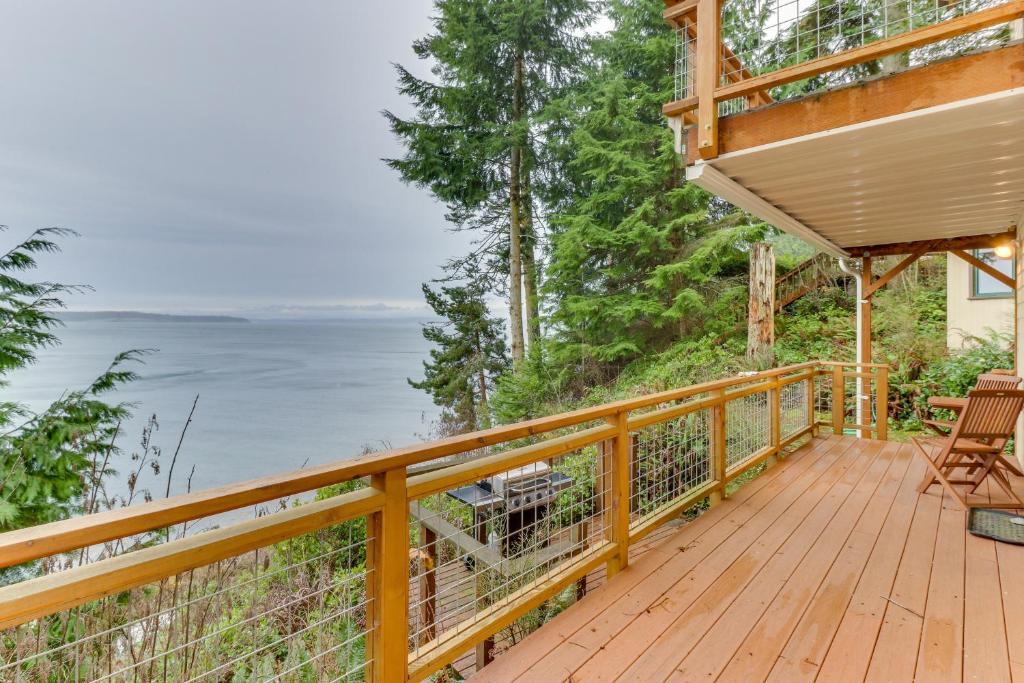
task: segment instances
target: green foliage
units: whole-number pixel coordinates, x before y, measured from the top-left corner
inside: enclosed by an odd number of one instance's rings
[[[927,399],[932,396],[946,396],[963,397],[974,386],[977,376],[995,369],[1012,369],[1014,365],[1012,346],[1012,338],[1008,335],[992,332],[988,337],[974,340],[972,344],[943,358],[935,359],[923,370],[914,385],[913,399],[917,417],[928,414]]]
[[[505,344],[503,322],[489,313],[482,286],[478,281],[462,286],[443,286],[437,290],[423,284],[423,292],[427,302],[443,322],[426,324],[423,329],[423,337],[434,344],[429,361],[423,362],[425,377],[422,381],[409,380],[410,385],[429,393],[437,405],[443,407],[442,422],[445,431],[458,433],[489,426],[488,394],[495,378],[510,366]]]
[[[81,510],[83,493],[111,474],[110,457],[118,452],[114,442],[122,422],[129,414],[129,405],[107,403],[103,397],[137,376],[126,366],[141,359],[142,352],[130,351],[117,355],[107,370],[84,388],[67,392],[38,415],[22,404],[10,401],[0,402],[0,531],[61,519]],[[7,386],[9,372],[36,363],[38,350],[58,344],[54,330],[60,324],[54,312],[64,307],[63,297],[84,288],[48,282],[30,282],[22,275],[36,267],[36,256],[60,251],[56,239],[75,235],[70,231],[51,227],[37,231],[0,256],[0,387]]]
[[[638,2],[611,2],[609,12],[615,28],[593,44],[594,60],[582,84],[548,110],[568,134],[551,142],[552,156],[562,160],[561,184],[556,191],[557,211],[551,218],[552,245],[546,285],[552,330],[550,362],[558,368],[572,368],[558,377],[562,388],[576,393],[612,378],[630,361],[667,349],[675,340],[703,334],[722,319],[716,314],[743,290],[742,277],[747,271],[747,244],[765,236],[765,225],[749,223],[746,217],[684,181],[671,136],[660,114],[660,103],[671,99],[673,39],[663,26],[661,2]]]

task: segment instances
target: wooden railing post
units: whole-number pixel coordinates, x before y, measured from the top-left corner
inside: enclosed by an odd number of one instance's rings
[[[611,557],[607,564],[607,576],[610,578],[628,566],[629,531],[630,517],[630,452],[631,441],[628,425],[629,411],[621,410],[610,421],[617,427],[617,432],[612,441],[611,476],[608,484],[611,492],[611,511],[610,515],[611,529],[610,539],[618,545],[616,554]]]
[[[726,449],[727,435],[725,395],[724,389],[712,392],[713,397],[720,399],[712,408],[711,451],[711,460],[715,482],[719,483],[710,494],[709,499],[712,507],[726,498]]]
[[[843,435],[843,428],[845,421],[845,381],[843,369],[842,365],[834,365],[832,371],[832,419],[833,433],[839,435]]]
[[[818,436],[819,431],[818,429],[816,411],[816,380],[819,370],[815,367],[810,371],[807,383],[806,399],[807,411],[808,425],[811,429],[812,438]]]
[[[437,534],[426,526],[421,524],[420,533],[422,537],[421,545],[424,550],[424,556],[419,559],[424,565],[420,572],[419,591],[421,633],[419,639],[419,645],[425,644],[436,638],[436,575],[438,559]]]
[[[699,0],[697,10],[697,21],[695,78],[697,87],[698,111],[697,152],[702,159],[717,158],[719,145],[718,118],[718,108],[715,99],[715,91],[720,84],[721,64],[721,13],[719,0]]]
[[[368,633],[366,651],[367,665],[367,679],[376,683],[397,683],[406,681],[408,664],[409,533],[406,473],[404,468],[396,468],[371,476],[371,485],[386,494],[383,509],[368,518],[368,540],[367,551],[368,579]]]
[[[877,368],[876,378],[876,408],[875,406],[877,424],[876,429],[876,437],[880,440],[887,440],[888,387],[888,368],[884,366]]]
[[[771,388],[767,392],[768,399],[770,444],[772,451],[766,460],[767,466],[770,467],[776,464],[781,450],[781,390],[777,376],[772,382]]]

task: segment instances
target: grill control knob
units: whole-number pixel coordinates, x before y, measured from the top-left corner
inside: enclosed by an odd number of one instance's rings
[[[511,501],[511,506],[515,508],[515,507],[519,507],[520,503],[520,499],[517,497],[518,498],[513,498]]]
[[[525,504],[529,505],[531,501],[531,497],[530,495],[526,495],[528,496],[525,496]]]

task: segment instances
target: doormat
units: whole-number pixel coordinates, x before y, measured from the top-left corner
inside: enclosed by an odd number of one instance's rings
[[[1002,510],[978,508],[971,508],[968,520],[968,531],[975,535],[1013,544],[1024,545],[1024,516],[1011,512]]]

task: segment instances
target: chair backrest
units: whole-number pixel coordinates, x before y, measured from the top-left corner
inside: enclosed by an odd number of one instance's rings
[[[1022,380],[1020,377],[1011,374],[991,372],[982,374],[977,377],[974,389],[978,390],[987,389],[1016,389],[1020,384]]]
[[[968,392],[967,403],[956,425],[956,436],[979,440],[1005,439],[1012,435],[1019,415],[1024,407],[1024,391],[1013,389],[976,389]]]

